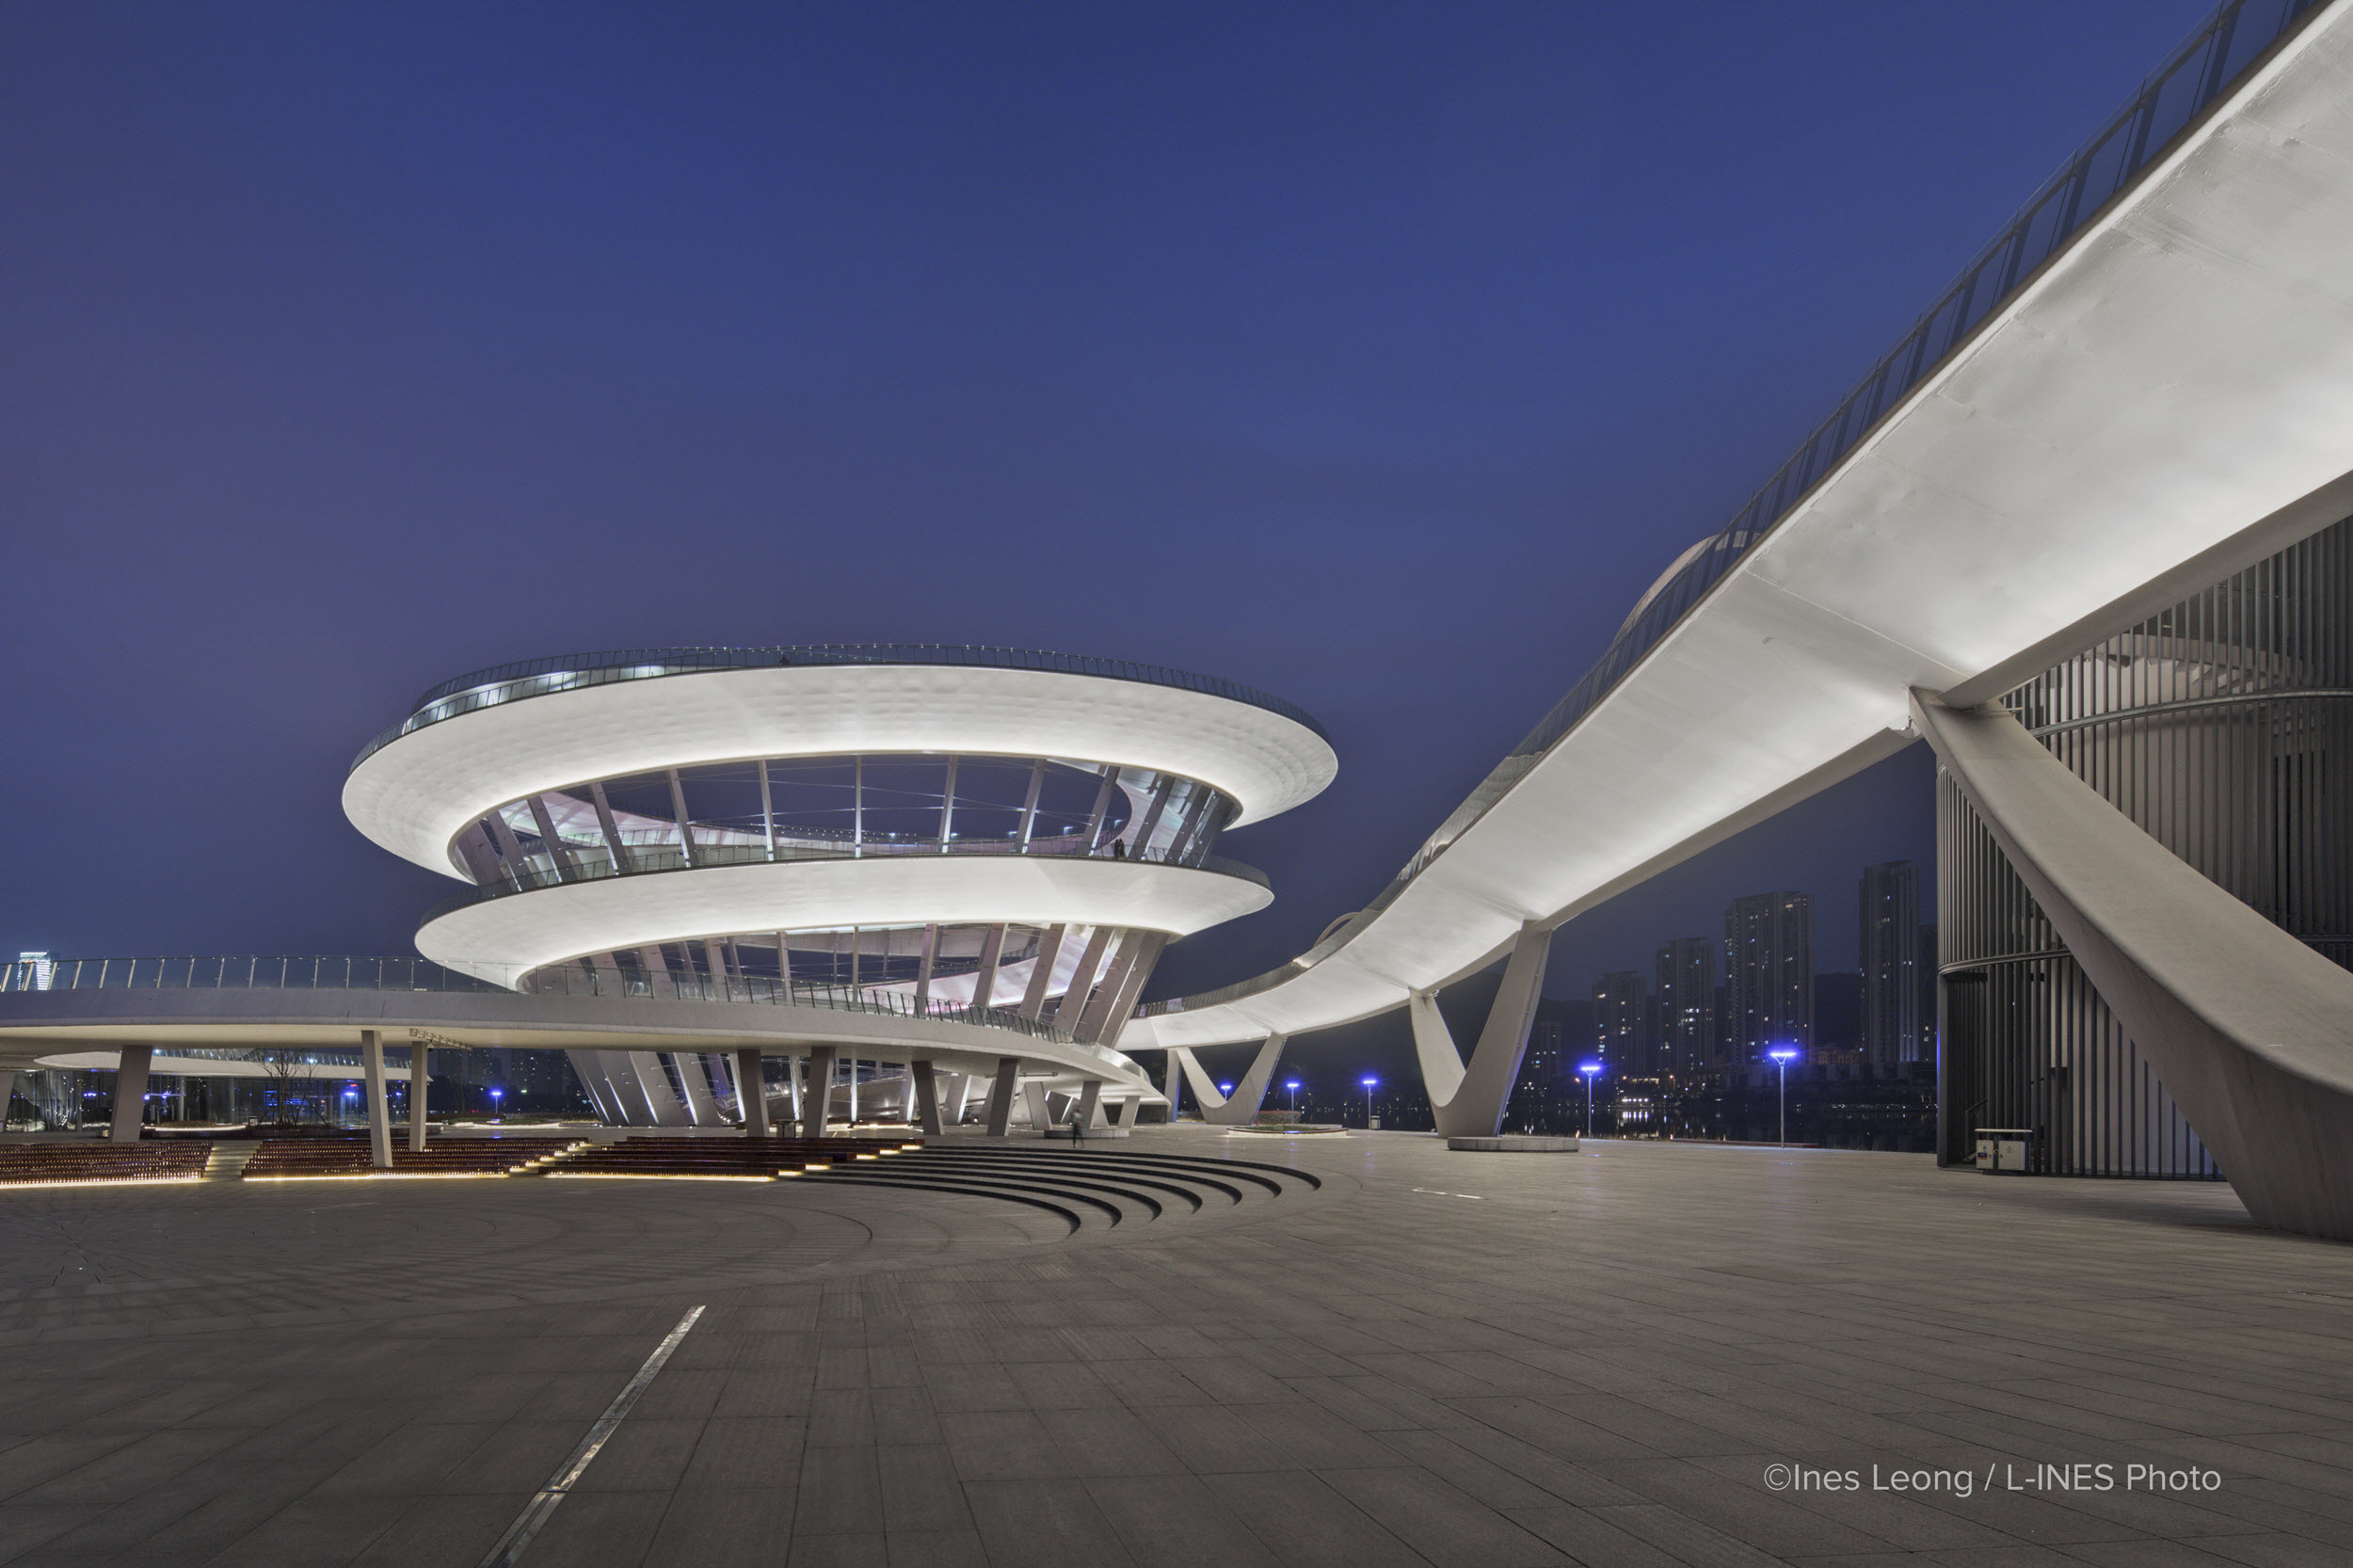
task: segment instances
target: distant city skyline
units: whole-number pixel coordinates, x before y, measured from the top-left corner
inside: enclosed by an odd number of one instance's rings
[[[1689,1073],[1752,1066],[1781,1047],[1804,1056],[1888,1069],[1934,1061],[1936,927],[1921,919],[1921,887],[1932,883],[1932,869],[1900,859],[1860,867],[1846,908],[1852,910],[1856,967],[1828,968],[1819,961],[1821,924],[1836,925],[1838,905],[1828,922],[1817,921],[1820,902],[1802,890],[1784,889],[1735,894],[1721,915],[1722,936],[1683,934],[1658,942],[1650,969],[1609,969],[1590,978],[1583,1000],[1563,997],[1547,1004],[1583,1049],[1623,1074]]]

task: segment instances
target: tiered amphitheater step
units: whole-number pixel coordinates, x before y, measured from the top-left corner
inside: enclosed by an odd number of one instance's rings
[[[711,1138],[632,1136],[608,1144],[582,1145],[542,1169],[550,1176],[645,1177],[763,1180],[892,1158],[921,1147],[920,1139],[842,1137],[815,1140],[792,1138]]]
[[[958,1140],[926,1146],[878,1165],[861,1165],[811,1174],[830,1182],[959,1193],[1017,1203],[1060,1213],[1075,1230],[1222,1211],[1322,1185],[1312,1174],[1287,1167],[1247,1161],[1150,1153],[1105,1152],[1022,1144],[969,1143]]]
[[[27,1186],[64,1183],[191,1180],[201,1178],[210,1151],[200,1141],[153,1141],[136,1142],[40,1143],[0,1144],[0,1186]]]
[[[501,1176],[531,1170],[580,1145],[574,1139],[532,1137],[449,1138],[434,1141],[422,1152],[395,1145],[391,1172],[376,1171],[368,1137],[341,1137],[264,1139],[257,1143],[241,1175],[243,1179],[258,1180],[379,1176]]]

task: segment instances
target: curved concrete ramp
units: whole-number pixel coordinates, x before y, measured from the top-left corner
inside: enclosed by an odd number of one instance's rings
[[[2353,975],[2318,954],[2192,869],[2126,818],[1998,707],[1954,711],[1915,691],[1915,721],[2120,1023],[2152,1064],[2257,1223],[2284,1230],[2353,1240]]]

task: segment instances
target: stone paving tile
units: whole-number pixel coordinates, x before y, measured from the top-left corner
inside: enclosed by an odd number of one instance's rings
[[[1135,1412],[1123,1408],[1081,1408],[1038,1412],[1037,1419],[1056,1447],[1060,1464],[1054,1473],[1083,1479],[1155,1477],[1188,1474],[1185,1464]]]
[[[876,1450],[870,1447],[824,1447],[806,1449],[799,1470],[794,1535],[874,1533],[880,1525],[883,1495]]]
[[[1387,1469],[1356,1469],[1320,1473],[1320,1480],[1439,1568],[1548,1568],[1571,1560],[1530,1532],[1428,1471],[1414,1466]]]
[[[709,1309],[533,1551],[554,1562],[1281,1562],[1369,1568],[1417,1562],[2286,1563],[2353,1559],[2353,1251],[2253,1231],[2225,1190],[2128,1183],[1991,1183],[1910,1159],[1618,1145],[1565,1159],[1495,1163],[1385,1134],[1302,1148],[1331,1178],[1323,1194],[1077,1238],[912,1193],[542,1182],[441,1191],[174,1192],[161,1257],[152,1203],[98,1190],[0,1200],[0,1325],[31,1323],[0,1397],[0,1561],[473,1563],[689,1304]],[[1765,1464],[2019,1466],[2074,1459],[2200,1464],[2229,1478],[2221,1493],[1929,1496],[1770,1492]],[[82,1235],[80,1284],[36,1284],[45,1230],[63,1223]],[[269,1227],[332,1223],[334,1240],[288,1264]],[[378,1264],[419,1228],[445,1240],[415,1277]],[[1150,1134],[1164,1148],[1222,1150],[1218,1135],[1180,1128]],[[1415,1186],[1482,1192],[1478,1205],[1413,1192]]]
[[[272,1514],[266,1521],[204,1560],[230,1568],[311,1568],[322,1562],[346,1562],[360,1555],[407,1511],[407,1503],[400,1498],[345,1496],[330,1499],[298,1498]]]
[[[57,1504],[40,1505],[8,1503],[0,1505],[0,1562],[12,1562],[104,1513],[106,1508],[96,1504]]]
[[[520,1509],[522,1498],[504,1496],[456,1496],[429,1494],[408,1499],[407,1508],[353,1560],[357,1568],[476,1568],[490,1545],[499,1540]]]
[[[1130,1480],[1105,1479],[1088,1482],[1089,1494],[1139,1568],[1280,1568],[1280,1560],[1224,1501],[1215,1488],[1191,1476],[1160,1476],[1141,1485]]]

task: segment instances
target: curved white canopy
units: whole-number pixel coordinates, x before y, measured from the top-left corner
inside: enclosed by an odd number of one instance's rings
[[[532,792],[643,771],[750,758],[897,752],[1061,758],[1153,768],[1210,783],[1240,803],[1237,824],[1271,816],[1314,797],[1334,778],[1337,760],[1329,744],[1303,724],[1248,703],[1175,687],[1059,672],[955,665],[853,664],[707,670],[567,690],[498,704],[424,727],[385,745],[353,768],[343,792],[345,814],[370,840],[422,867],[454,875],[447,846],[467,824],[500,805]]]
[[[1220,872],[1155,863],[1069,856],[945,856],[744,864],[586,881],[487,899],[443,915],[424,925],[416,940],[423,955],[454,969],[504,983],[516,973],[585,953],[629,950],[647,944],[742,932],[936,923],[998,923],[1133,927],[1182,936],[1267,906],[1273,895],[1255,882]]]

